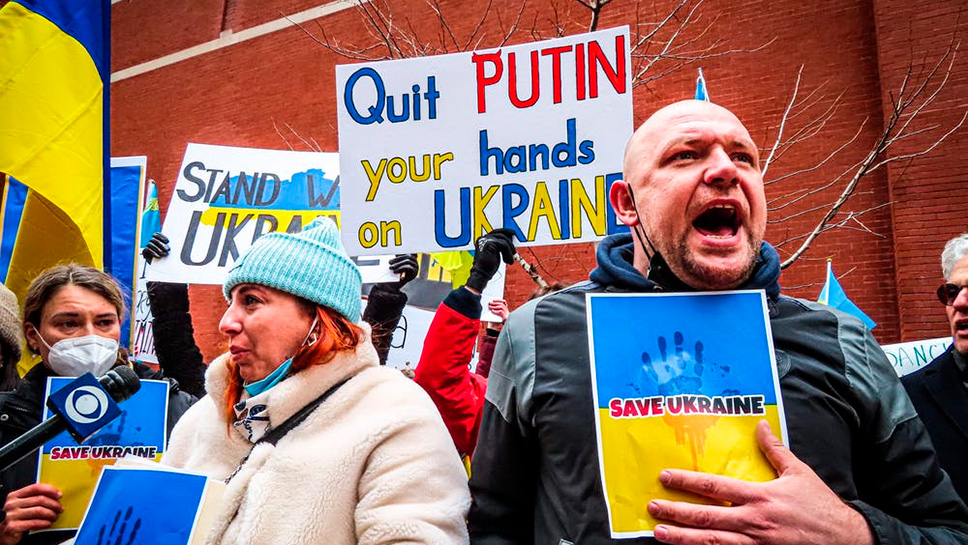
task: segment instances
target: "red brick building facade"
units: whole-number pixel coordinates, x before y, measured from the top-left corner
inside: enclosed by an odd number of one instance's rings
[[[924,81],[936,61],[968,34],[968,10],[958,0],[822,0],[812,3],[783,0],[707,1],[700,5],[686,5],[658,36],[668,38],[695,6],[695,12],[679,37],[680,59],[706,52],[714,55],[635,88],[633,113],[637,125],[659,106],[692,95],[697,65],[704,67],[712,100],[734,110],[766,154],[773,141],[802,64],[799,95],[804,113],[788,121],[784,133],[788,137],[828,112],[829,118],[817,134],[786,151],[769,169],[767,195],[772,207],[766,240],[780,244],[781,256],[789,256],[844,187],[839,183],[790,203],[806,189],[819,188],[845,171],[848,179],[885,128],[904,78],[910,69],[909,90]],[[284,149],[310,150],[300,137],[328,151],[338,151],[334,65],[351,61],[318,44],[316,39],[353,46],[375,43],[358,9],[349,3],[320,0],[116,0],[113,6],[111,113],[113,156],[148,155],[148,176],[158,182],[162,211],[166,210],[187,142]],[[825,232],[781,277],[789,294],[816,299],[823,281],[826,258],[831,258],[849,296],[879,324],[874,333],[882,343],[947,335],[945,316],[932,293],[941,280],[939,253],[946,240],[968,229],[968,136],[962,127],[924,157],[894,162],[864,178],[835,221],[854,215],[843,228]],[[495,2],[473,41],[481,48],[496,46],[511,26],[518,25],[510,43],[587,31],[591,12],[571,0],[555,0],[521,6],[519,2]],[[441,13],[456,39],[452,41],[424,0],[397,0],[369,5],[391,11],[394,24],[424,43],[452,50],[473,34],[486,3],[440,0]],[[885,158],[921,151],[958,123],[968,108],[968,60],[956,58],[942,89],[908,130],[935,128],[899,142]],[[548,280],[578,281],[594,267],[594,248],[589,244],[522,249]],[[195,286],[191,292],[197,339],[208,359],[221,347],[216,325],[225,306],[216,286]],[[599,29],[661,20],[677,3],[615,0],[602,9]],[[522,302],[535,284],[516,266],[509,276],[507,290],[512,307]],[[675,67],[675,59],[657,62],[648,73],[655,75]],[[947,62],[929,84],[929,93],[938,87],[948,68]],[[662,49],[654,40],[650,53]]]

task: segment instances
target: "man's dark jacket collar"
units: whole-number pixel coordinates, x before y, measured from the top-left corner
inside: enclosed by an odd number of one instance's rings
[[[633,267],[633,241],[630,233],[608,236],[600,242],[597,252],[598,267],[589,275],[592,281],[604,286],[612,286],[631,291],[670,291],[674,292],[697,291],[684,283],[673,274],[661,256],[657,254],[650,263],[650,273],[648,279]],[[770,300],[775,300],[780,294],[779,278],[780,274],[780,265],[779,256],[775,249],[767,243],[763,241],[754,271],[749,280],[735,289],[763,289]]]

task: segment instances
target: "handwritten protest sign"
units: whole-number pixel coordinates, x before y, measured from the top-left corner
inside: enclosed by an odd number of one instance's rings
[[[131,157],[111,157],[109,173],[110,185],[110,198],[104,201],[104,223],[105,233],[110,235],[105,240],[105,270],[117,280],[128,295],[136,290],[138,283],[136,257],[140,205],[143,197],[147,156],[133,156]],[[131,338],[133,322],[131,312],[127,310],[121,321],[121,336],[122,344]]]
[[[651,536],[657,521],[646,511],[649,501],[656,498],[697,502],[700,497],[663,488],[657,476],[665,468],[687,469],[755,481],[768,481],[776,474],[758,447],[754,431],[759,420],[765,419],[785,442],[786,429],[765,298],[761,291],[728,292],[683,294],[589,295],[587,308],[590,354],[600,466],[612,538]]]
[[[79,527],[103,467],[114,464],[116,460],[130,454],[158,461],[163,454],[166,442],[168,381],[142,380],[140,390],[119,405],[122,415],[97,432],[83,444],[79,444],[65,431],[46,443],[39,452],[38,481],[55,486],[63,495],[59,500],[64,510],[49,530],[73,529]],[[49,377],[47,387],[47,397],[74,380],[66,377]],[[49,417],[49,409],[45,408],[44,419]]]
[[[925,366],[949,349],[954,339],[951,336],[886,345],[880,345],[898,376],[902,376],[913,372]]]
[[[621,178],[623,148],[632,131],[631,84],[627,27],[486,51],[461,53],[432,57],[336,66],[343,214],[343,241],[351,255],[468,249],[477,237],[497,227],[513,229],[520,244],[541,244],[590,241],[627,229],[617,223],[607,197],[609,185]]]
[[[138,237],[136,247],[136,269],[138,273],[136,278],[132,300],[132,319],[130,356],[133,360],[157,364],[158,360],[154,349],[153,326],[153,315],[148,301],[147,284],[145,280],[148,264],[145,258],[141,255],[141,251],[150,241],[153,234],[161,230],[160,214],[156,187],[152,180],[146,183],[139,219]]]
[[[190,143],[187,147],[162,230],[170,240],[171,256],[152,262],[148,269],[147,280],[202,284],[221,284],[236,260],[262,235],[275,231],[298,232],[316,217],[325,216],[340,224],[340,190],[338,158],[336,153],[301,152],[218,146]],[[377,282],[397,279],[389,270],[388,263],[392,256],[370,258],[361,269],[365,282]]]

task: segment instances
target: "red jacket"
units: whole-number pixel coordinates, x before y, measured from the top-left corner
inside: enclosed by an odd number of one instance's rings
[[[438,307],[427,334],[419,363],[415,371],[415,381],[425,389],[437,407],[460,454],[469,456],[475,448],[485,397],[487,378],[469,371],[469,365],[480,326],[481,305],[480,296],[462,287],[452,291]]]

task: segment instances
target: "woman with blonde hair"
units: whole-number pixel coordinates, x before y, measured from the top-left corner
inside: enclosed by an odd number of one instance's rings
[[[462,543],[468,541],[464,518],[470,501],[465,474],[435,407],[419,387],[394,370],[381,366],[370,339],[370,327],[360,321],[361,274],[342,248],[334,222],[320,217],[298,234],[272,233],[259,238],[229,273],[222,290],[230,303],[218,327],[228,338],[229,352],[215,360],[206,372],[206,396],[191,408],[175,429],[163,462],[228,482],[221,510],[207,542],[213,544]]]

